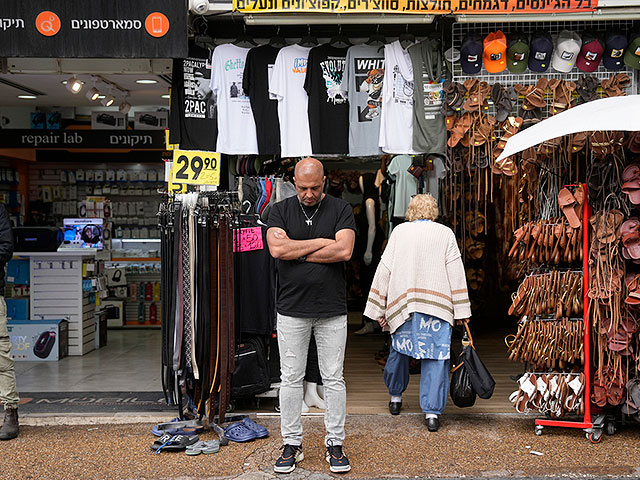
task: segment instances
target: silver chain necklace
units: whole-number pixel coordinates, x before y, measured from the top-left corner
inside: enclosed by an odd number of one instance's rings
[[[301,202],[299,202],[299,204],[304,216],[306,217],[305,223],[309,226],[312,226],[312,221],[313,217],[317,214],[321,205],[322,200],[321,200],[318,205],[318,206],[313,214],[312,214],[310,218],[306,213]]]

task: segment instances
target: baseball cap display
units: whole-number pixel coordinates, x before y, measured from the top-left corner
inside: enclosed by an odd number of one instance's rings
[[[460,50],[460,61],[463,72],[467,74],[475,74],[479,73],[482,67],[482,58],[483,48],[481,40],[479,36],[474,34],[469,34],[463,41]]]
[[[628,66],[635,69],[640,69],[640,32],[636,31],[629,36],[630,40],[628,45],[624,54],[624,63]]]
[[[582,46],[581,37],[575,32],[564,30],[559,33],[555,50],[554,51],[551,64],[554,69],[559,72],[566,73],[571,71],[575,63]]]
[[[535,72],[542,73],[547,71],[550,65],[553,51],[553,44],[552,39],[549,33],[544,31],[539,31],[532,34],[528,64],[530,70]]]
[[[624,66],[623,56],[628,42],[625,34],[617,31],[612,31],[607,33],[605,41],[605,50],[603,56],[603,63],[606,68],[614,71],[621,70]]]
[[[604,46],[602,40],[593,32],[584,32],[582,36],[582,46],[576,62],[577,67],[584,72],[594,72],[601,63],[604,51]]]
[[[526,71],[527,67],[529,54],[530,50],[527,37],[522,33],[515,33],[509,37],[507,53],[507,67],[511,73],[522,73]]]
[[[498,30],[497,32],[492,32],[485,37],[483,44],[484,49],[483,53],[484,65],[486,70],[491,73],[499,73],[506,69],[506,63],[507,43],[505,35],[502,31]]]

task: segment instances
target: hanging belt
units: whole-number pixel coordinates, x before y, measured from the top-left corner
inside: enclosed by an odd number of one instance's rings
[[[218,372],[220,367],[219,363],[220,341],[219,306],[218,302],[219,294],[218,248],[218,229],[211,221],[209,230],[210,238],[209,250],[210,254],[209,262],[210,262],[209,272],[210,284],[210,323],[211,327],[210,334],[210,362],[209,367],[211,383],[209,390],[209,422],[213,424],[215,413],[215,404],[217,396],[219,383],[219,377]]]

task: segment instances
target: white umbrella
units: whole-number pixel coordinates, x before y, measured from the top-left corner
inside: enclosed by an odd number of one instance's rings
[[[551,139],[575,133],[587,131],[640,131],[640,95],[631,95],[600,99],[582,104],[544,120],[516,134],[507,141],[505,148],[496,161],[498,161]]]

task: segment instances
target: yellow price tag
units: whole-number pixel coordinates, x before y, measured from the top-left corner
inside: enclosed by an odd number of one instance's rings
[[[185,184],[174,183],[173,180],[174,176],[173,171],[174,173],[174,163],[170,161],[171,165],[168,184],[168,193],[178,194],[187,193],[187,185]]]
[[[165,146],[166,150],[173,150],[177,148],[178,146],[174,144],[171,144],[169,139],[170,137],[170,131],[169,129],[165,129]]]
[[[211,185],[218,186],[220,177],[220,154],[215,152],[183,150],[173,149],[173,165],[171,171],[170,183],[174,183],[198,185]]]

